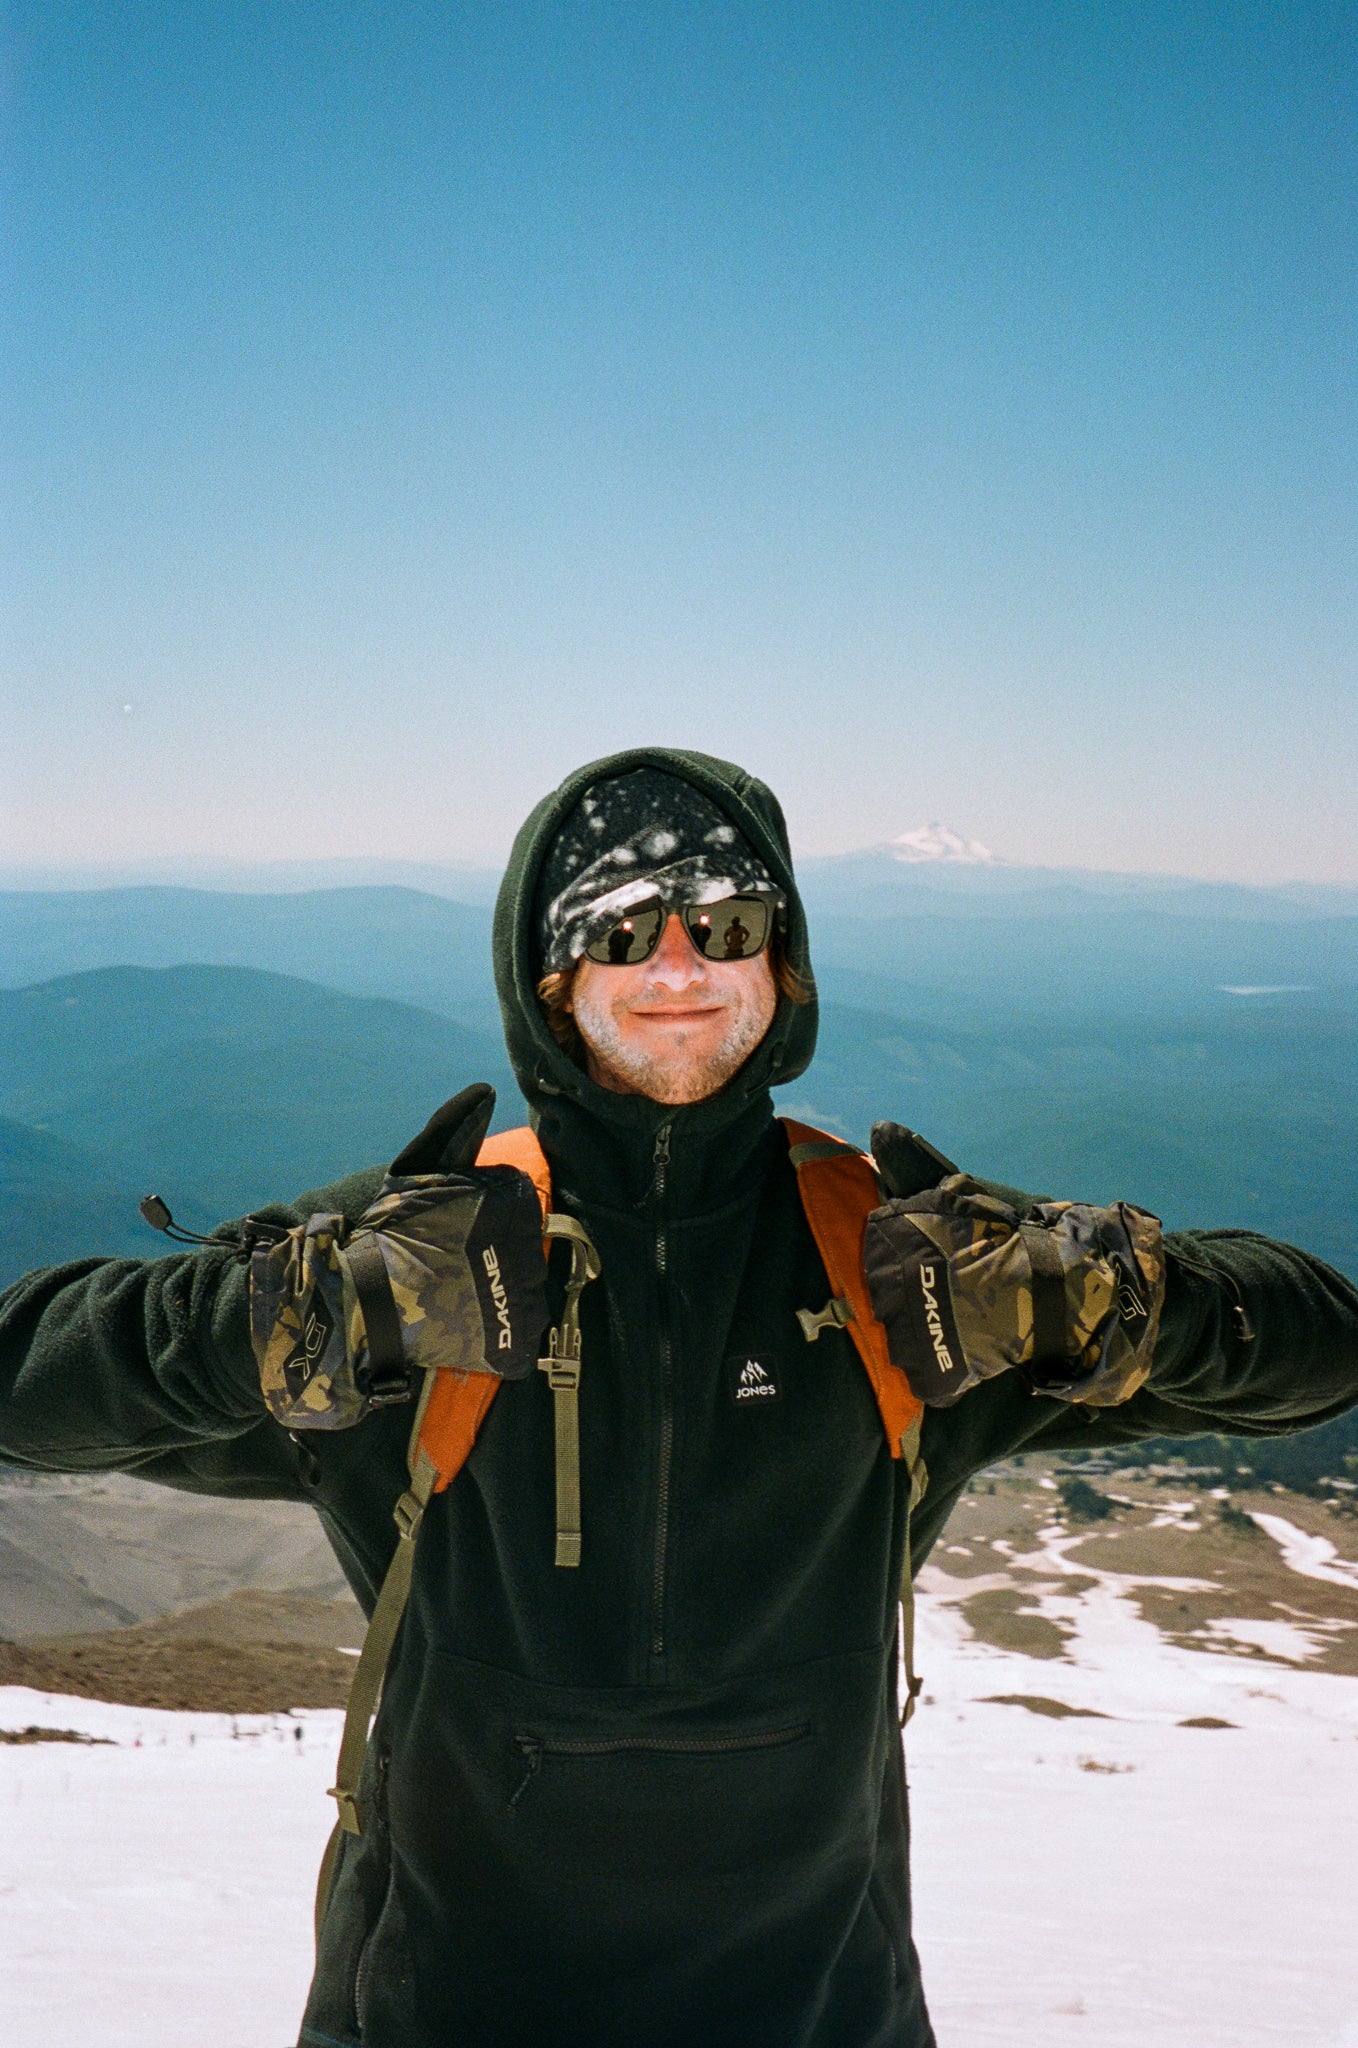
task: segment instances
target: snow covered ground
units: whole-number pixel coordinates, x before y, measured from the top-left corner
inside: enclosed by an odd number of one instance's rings
[[[978,1585],[931,1569],[920,1615],[920,1657],[928,1700],[909,1729],[917,1935],[942,2048],[1357,2048],[1358,1679],[1255,1657],[1175,1647],[1136,1611],[1124,1575],[1081,1568],[1079,1590],[1040,1596],[1068,1635],[1065,1657],[1027,1657],[978,1641],[961,1610]],[[0,1744],[0,2042],[24,2048],[289,2048],[311,1962],[310,1908],[315,1869],[328,1827],[337,1713],[232,1719],[107,1706],[15,1689],[0,1690],[0,1729],[40,1725],[103,1738],[98,1744]],[[1299,1539],[1293,1570],[1338,1567]],[[1069,1538],[1050,1530],[1042,1547],[1053,1571]]]
[[[1065,1604],[1069,1662],[1024,1657],[975,1642],[947,1593],[921,1602],[919,1662],[930,1701],[908,1730],[916,1933],[940,2048],[1358,2048],[1358,1679],[1168,1645],[1115,1585],[1104,1583]],[[1087,1711],[1056,1719],[1047,1701]],[[1029,1705],[985,1703],[997,1694]]]

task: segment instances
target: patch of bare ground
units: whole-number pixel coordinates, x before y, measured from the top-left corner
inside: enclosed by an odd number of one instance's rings
[[[1014,1588],[991,1588],[970,1597],[961,1603],[961,1609],[972,1632],[980,1640],[1001,1649],[1043,1659],[1058,1659],[1064,1656],[1069,1632],[1031,1605],[1032,1588],[1026,1587],[1021,1590]]]
[[[33,1725],[20,1729],[0,1729],[0,1745],[23,1746],[53,1743],[73,1744],[85,1746],[111,1746],[106,1738],[102,1738],[72,1730]]]
[[[1071,1633],[1065,1619],[1040,1612],[1044,1596],[1077,1597],[1105,1573],[1115,1575],[1122,1591],[1166,1638],[1184,1647],[1358,1676],[1358,1586],[1303,1573],[1250,1517],[1264,1512],[1334,1546],[1342,1580],[1358,1558],[1358,1521],[1350,1497],[1331,1502],[1267,1487],[1236,1491],[1195,1487],[1187,1478],[1138,1472],[1096,1473],[1088,1481],[1112,1507],[1106,1519],[1084,1520],[1063,1501],[1061,1468],[1052,1466],[1000,1477],[963,1496],[929,1562],[935,1588],[960,1610],[979,1640],[1038,1657],[1060,1658]],[[1051,1528],[1059,1529],[1066,1570],[1045,1571],[1039,1559]],[[969,1596],[965,1584],[976,1579],[985,1584]]]
[[[985,1695],[983,1703],[1001,1704],[1021,1707],[1039,1716],[1055,1719],[1076,1718],[1091,1718],[1106,1719],[1110,1717],[1096,1710],[1076,1707],[1047,1696],[1025,1694]]]
[[[163,1620],[99,1633],[0,1644],[0,1684],[151,1708],[232,1713],[264,1713],[344,1705],[357,1659],[341,1652],[361,1645],[364,1622],[356,1603],[296,1595],[244,1592]]]

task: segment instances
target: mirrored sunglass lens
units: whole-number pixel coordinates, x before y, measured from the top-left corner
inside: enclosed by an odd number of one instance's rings
[[[750,958],[762,949],[768,933],[770,906],[762,897],[733,897],[714,904],[688,907],[684,913],[685,923],[695,946],[704,957],[719,960],[736,960]]]
[[[586,957],[599,964],[630,965],[644,961],[654,949],[660,926],[662,913],[658,907],[651,906],[637,911],[624,918],[586,947]]]

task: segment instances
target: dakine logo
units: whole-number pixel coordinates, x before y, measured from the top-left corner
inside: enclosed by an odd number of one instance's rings
[[[513,1336],[507,1296],[497,1255],[493,1246],[487,1246],[482,1253],[482,1260],[489,1279],[491,1295],[498,1327],[498,1348],[503,1351],[513,1349]]]
[[[936,1269],[933,1263],[924,1263],[918,1268],[926,1329],[940,1372],[951,1372],[954,1368],[955,1362],[946,1342],[937,1288]]]
[[[1145,1306],[1130,1284],[1124,1279],[1117,1293],[1117,1304],[1122,1320],[1129,1323],[1144,1319],[1146,1314]]]
[[[323,1297],[318,1292],[309,1307],[300,1338],[284,1364],[285,1385],[292,1400],[300,1398],[320,1370],[333,1333],[333,1321]]]
[[[772,1361],[747,1354],[738,1354],[728,1361],[732,1397],[737,1405],[745,1406],[779,1400],[780,1391]]]

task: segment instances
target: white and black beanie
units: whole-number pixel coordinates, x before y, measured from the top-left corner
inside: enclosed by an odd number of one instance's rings
[[[784,895],[745,837],[716,804],[691,782],[661,769],[642,767],[591,785],[564,819],[542,865],[535,906],[544,972],[570,969],[588,946],[637,906],[658,900],[670,910],[684,904],[716,902],[736,893],[764,894],[782,903]]]

